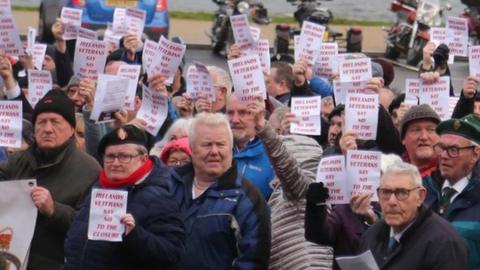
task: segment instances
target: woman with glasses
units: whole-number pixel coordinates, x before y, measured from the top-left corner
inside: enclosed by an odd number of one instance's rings
[[[162,151],[160,158],[166,165],[170,167],[181,166],[191,163],[192,157],[192,152],[190,148],[188,137],[185,137],[180,139],[171,141],[168,143]]]

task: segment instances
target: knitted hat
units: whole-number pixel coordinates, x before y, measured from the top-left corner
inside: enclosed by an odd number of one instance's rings
[[[190,156],[191,158],[192,154],[192,153],[191,149],[189,145],[189,141],[188,137],[184,137],[176,140],[171,141],[165,145],[165,146],[160,155],[160,159],[165,163],[167,163],[168,158],[172,149],[177,149],[184,152]]]
[[[381,65],[377,63],[372,61],[371,64],[372,77],[381,77],[383,78],[384,73]]]
[[[403,139],[405,135],[405,133],[408,128],[408,123],[409,125],[412,121],[419,120],[430,120],[436,124],[440,123],[440,119],[437,113],[427,104],[424,104],[416,106],[412,106],[405,114],[400,123],[400,130],[401,138]]]
[[[98,152],[99,156],[103,155],[107,147],[112,145],[131,144],[135,144],[143,146],[148,150],[152,147],[152,138],[150,137],[142,130],[133,125],[125,125],[127,126],[120,127],[112,131],[104,136],[100,141],[98,147]]]
[[[76,125],[75,110],[75,105],[62,90],[56,89],[52,89],[37,103],[33,111],[32,116],[32,122],[34,126],[38,115],[45,112],[52,112],[61,115],[74,129]]]
[[[480,144],[480,118],[471,114],[459,119],[451,119],[442,122],[437,126],[436,131],[439,135],[446,134],[452,134],[461,136],[465,138],[473,141]]]

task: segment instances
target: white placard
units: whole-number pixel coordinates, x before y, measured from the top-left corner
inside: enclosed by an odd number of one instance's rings
[[[92,189],[90,207],[88,229],[88,240],[98,240],[114,242],[122,242],[122,235],[125,230],[125,225],[121,223],[122,217],[126,214],[127,204],[128,192],[123,190],[112,190],[96,188]]]
[[[260,40],[261,34],[261,29],[257,27],[254,27],[250,26],[249,28],[254,42],[256,42]]]
[[[144,44],[142,56],[142,62],[143,68],[151,77],[153,74],[153,66],[155,58],[157,54],[158,47],[159,47],[158,43],[155,42],[151,40],[146,40]]]
[[[137,35],[138,38],[141,38],[144,29],[146,17],[146,12],[147,11],[130,7],[126,9],[125,14],[125,20],[126,28],[127,32],[133,33]]]
[[[74,59],[74,74],[83,78],[90,78],[96,80],[99,74],[103,73],[106,62],[107,54],[107,50],[106,43],[102,41],[84,39],[79,37],[76,42],[75,54]]]
[[[114,113],[122,108],[123,108],[129,87],[129,79],[114,75],[103,74],[99,74],[97,84],[93,108],[90,119],[96,121],[97,123],[110,122],[115,120]]]
[[[65,26],[63,38],[66,40],[71,40],[76,39],[78,34],[78,30],[81,26],[82,14],[83,11],[80,9],[71,8],[67,7],[63,7],[61,13],[61,19]]]
[[[316,182],[322,182],[329,190],[329,197],[327,200],[328,203],[333,204],[348,204],[350,201],[350,192],[348,189],[349,186],[347,182],[348,181],[345,166],[345,158],[342,154],[337,156],[332,156],[324,157],[320,160],[319,165],[317,171],[317,177]]]
[[[142,104],[140,109],[137,114],[136,118],[143,119],[146,123],[145,130],[156,137],[160,129],[167,117],[168,113],[168,97],[165,96],[159,93],[150,91],[147,87],[143,86],[143,93]]]
[[[5,244],[2,248],[2,251],[7,252],[18,258],[20,265],[16,267],[9,263],[6,269],[27,269],[28,257],[28,253],[34,233],[38,210],[34,205],[31,196],[32,189],[36,184],[36,180],[32,179],[28,180],[0,181],[0,190],[4,193],[0,197],[0,205],[2,205],[0,212],[0,236]]]
[[[381,168],[381,152],[377,151],[349,150],[347,152],[346,162],[347,176],[351,184],[350,189],[352,195],[359,194],[372,194],[371,201],[378,201],[378,197],[376,191],[380,184]]]
[[[418,104],[421,91],[421,80],[419,79],[406,79],[405,86],[405,97],[404,102],[406,105],[413,106]]]
[[[321,96],[315,96],[313,97],[292,97],[291,102],[292,113],[295,114],[297,121],[291,123],[290,128],[290,132],[292,133],[310,135],[321,135]]]
[[[186,49],[186,45],[176,43],[171,41],[167,39],[163,36],[161,36],[156,54],[151,65],[150,74],[147,68],[147,73],[149,78],[159,74],[167,78],[166,84],[171,84],[174,76],[180,65]]]
[[[457,103],[458,103],[459,97],[449,97],[449,102],[448,102],[449,104],[448,115],[450,119],[452,116]]]
[[[338,45],[335,41],[335,43],[322,43],[319,55],[312,69],[314,75],[319,77],[329,79],[333,74],[338,72],[338,64],[337,60],[338,52]]]
[[[258,55],[261,63],[262,69],[263,71],[268,73],[270,72],[271,64],[270,50],[269,41],[265,39],[264,39],[257,41],[252,48],[251,51],[252,52]]]
[[[361,81],[366,81],[372,78],[371,62],[371,58],[360,58],[354,59],[344,60],[340,62],[339,67],[340,82]]]
[[[121,76],[120,77],[129,79],[129,85],[125,99],[125,101],[124,108],[128,110],[133,111],[134,109],[136,92],[138,83],[139,75],[140,75],[141,67],[140,65],[121,64],[118,69],[117,74],[117,76]]]
[[[338,80],[334,80],[333,83],[334,95],[336,103],[337,104],[345,104],[346,100],[346,95],[349,94],[370,94],[375,93],[371,90],[366,88],[368,82],[364,81],[352,82],[342,82]]]
[[[104,34],[103,40],[107,45],[107,50],[110,52],[112,52],[119,48],[120,44],[120,41],[122,37],[123,36],[115,33],[114,33],[112,29],[111,30],[111,25],[107,25],[107,29]]]
[[[433,42],[437,48],[440,44],[447,42],[446,41],[446,28],[444,27],[432,27],[430,30],[430,42]]]
[[[201,96],[205,97],[208,101],[213,102],[216,100],[215,90],[211,76],[206,66],[198,62],[194,62],[194,64],[189,66],[186,77],[187,93],[193,100],[197,100]]]
[[[81,27],[79,28],[78,29],[78,37],[91,40],[98,40],[98,33],[95,31]]]
[[[47,92],[51,90],[53,85],[52,80],[51,71],[33,70],[28,70],[28,100],[33,109],[39,100],[44,97]]]
[[[22,101],[0,101],[0,147],[9,147],[20,148],[22,141]]]
[[[35,43],[37,32],[38,31],[34,28],[29,26],[28,28],[27,37],[27,46],[26,51],[28,55],[31,55],[32,53],[33,47]]]
[[[45,57],[47,46],[46,44],[34,44],[31,51],[32,59],[34,66],[37,70],[42,70],[43,68],[43,64]]]
[[[480,78],[480,45],[476,45],[478,46],[473,46],[469,47],[469,75],[471,76],[475,76],[478,78]]]
[[[339,257],[335,258],[335,259],[342,270],[379,270],[379,268],[370,250],[368,250],[363,253],[359,255],[353,256],[349,256]]]
[[[375,140],[377,135],[379,98],[377,94],[349,94],[346,96],[345,113],[345,131],[355,131],[357,134],[357,139],[364,140]]]
[[[256,99],[256,97],[261,96],[264,100],[266,97],[266,89],[264,77],[262,70],[260,61],[258,55],[249,55],[239,58],[233,59],[228,61],[229,70],[231,75],[235,91],[234,94],[242,101],[252,101]]]
[[[0,0],[0,13],[11,13],[11,5],[10,0]]]
[[[323,40],[323,36],[325,31],[325,27],[321,25],[312,22],[304,21],[302,27],[300,37],[298,41],[298,46],[295,48],[299,50],[295,54],[295,61],[297,62],[301,59],[305,60],[311,67],[314,64],[319,53]]]
[[[466,18],[447,17],[446,28],[446,40],[447,45],[450,50],[450,55],[461,56],[467,56],[468,52],[468,36],[469,38],[468,29],[468,22]]]
[[[234,37],[235,41],[235,45],[236,44],[240,47],[248,47],[253,45],[254,41],[249,25],[247,16],[244,14],[239,14],[241,15],[236,15],[230,16],[230,20]]]
[[[122,35],[126,34],[127,31],[125,19],[126,19],[126,9],[124,8],[117,8],[119,7],[115,8],[113,17],[112,30],[114,33]]]
[[[450,87],[450,76],[441,76],[435,83],[430,83],[422,82],[422,88],[420,96],[420,104],[429,104],[442,120],[447,120],[451,117],[448,113],[448,106]]]
[[[21,42],[19,34],[17,30],[15,22],[12,16],[12,14],[8,13],[0,13],[0,51],[2,51],[6,54],[15,56],[24,55],[24,49]]]

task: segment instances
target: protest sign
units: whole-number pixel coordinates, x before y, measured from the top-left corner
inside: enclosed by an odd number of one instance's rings
[[[346,96],[349,94],[370,94],[375,93],[371,90],[366,88],[368,82],[364,81],[352,82],[342,82],[338,80],[334,80],[333,83],[334,95],[336,103],[337,104],[345,104],[346,100]]]
[[[271,65],[270,56],[270,50],[269,41],[265,39],[263,39],[256,42],[255,43],[251,49],[250,52],[259,56],[259,58],[263,72],[270,72]]]
[[[112,26],[112,30],[113,32],[122,36],[126,34],[127,33],[126,22],[125,23],[126,15],[126,9],[124,8],[115,8],[113,18]]]
[[[420,79],[406,79],[405,88],[405,96],[404,103],[407,105],[411,106],[418,105],[421,89],[421,83]]]
[[[434,43],[437,48],[440,44],[445,43],[446,37],[446,28],[444,27],[432,27],[429,32],[430,32],[430,42],[432,42]]]
[[[442,76],[436,81],[432,83],[422,82],[422,87],[419,99],[420,104],[426,104],[430,105],[442,120],[447,120],[451,117],[448,113],[448,106],[450,87],[450,76]]]
[[[126,213],[128,192],[123,190],[113,190],[93,188],[91,193],[91,197],[88,228],[88,240],[99,240],[115,242],[122,242],[122,235],[125,230],[125,225],[121,223],[121,219]]]
[[[28,253],[34,233],[38,210],[33,203],[31,196],[32,189],[36,184],[36,180],[29,180],[0,181],[0,189],[2,192],[2,196],[0,196],[0,205],[2,205],[0,212],[0,250],[4,253],[2,257],[8,259],[2,266],[0,263],[0,268],[14,270],[27,269],[28,259]]]
[[[31,51],[32,59],[34,66],[37,70],[42,70],[43,68],[43,64],[45,57],[47,46],[46,44],[34,44]]]
[[[354,256],[348,256],[336,257],[335,259],[342,270],[378,270],[380,269],[377,264],[371,250],[367,250],[361,254]]]
[[[448,113],[449,119],[452,116],[457,103],[458,103],[459,97],[449,97],[448,106],[449,104]]]
[[[51,90],[53,85],[51,73],[50,71],[34,70],[28,70],[28,100],[33,109],[38,101],[45,96],[46,93]]]
[[[127,33],[132,33],[136,34],[138,38],[141,38],[144,29],[146,17],[146,11],[141,9],[133,8],[130,7],[126,9],[125,14],[125,25]]]
[[[10,0],[0,0],[0,13],[11,13],[11,5]]]
[[[239,14],[241,15],[236,15],[230,16],[230,20],[234,37],[235,41],[235,45],[236,44],[240,47],[248,47],[253,45],[254,41],[248,22],[248,17],[244,14]]]
[[[83,10],[79,9],[71,8],[67,7],[63,7],[61,13],[61,19],[64,25],[64,31],[63,38],[66,40],[71,40],[76,39],[78,34],[78,30],[81,26],[82,14]]]
[[[480,78],[480,45],[476,45],[478,46],[473,46],[469,47],[469,74],[470,76],[474,76],[478,78]]]
[[[20,101],[0,101],[0,147],[9,147],[20,148],[22,143],[22,102]]]
[[[135,97],[137,89],[138,81],[140,75],[141,67],[140,65],[121,64],[118,69],[117,74],[117,76],[121,76],[120,77],[129,79],[128,86],[127,94],[125,98],[124,108],[128,110],[132,111],[136,108],[134,108],[135,102]]]
[[[206,66],[198,62],[194,62],[194,64],[189,66],[187,73],[186,79],[187,83],[187,93],[193,100],[197,100],[200,97],[205,97],[208,101],[213,102],[216,100],[215,90],[212,79],[208,70]]]
[[[28,55],[32,55],[33,46],[34,46],[36,38],[37,32],[38,31],[34,28],[29,26],[28,28],[27,37],[27,46],[26,50],[25,50]]]
[[[112,30],[112,28],[111,24],[107,24],[107,28],[105,32],[104,33],[103,41],[107,44],[107,50],[108,52],[112,52],[119,48],[120,44],[120,41],[123,35],[117,34]]]
[[[260,61],[258,55],[250,55],[234,59],[228,61],[229,70],[231,75],[235,91],[234,94],[242,101],[252,101],[256,99],[256,97],[261,96],[264,100],[266,97],[266,88],[263,74]]]
[[[147,87],[143,86],[143,93],[142,104],[140,109],[137,114],[136,118],[143,119],[146,123],[145,130],[155,137],[158,133],[160,129],[167,117],[168,113],[168,97],[165,96],[159,93],[150,91]]]
[[[186,49],[186,45],[173,42],[167,39],[162,35],[158,44],[158,48],[152,62],[150,68],[150,73],[148,68],[147,72],[149,79],[155,75],[159,75],[163,76],[167,78],[166,84],[170,84],[173,82],[173,78],[177,70],[180,65]]]
[[[252,27],[250,26],[249,28],[254,42],[256,42],[260,40],[261,33],[261,29],[256,27]]]
[[[371,62],[371,58],[359,58],[357,59],[352,59],[344,60],[339,63],[339,77],[341,82],[362,81],[366,81],[372,78]]]
[[[129,87],[129,79],[118,76],[105,74],[99,74],[97,84],[93,108],[90,119],[94,120],[98,123],[109,122],[114,121],[114,113],[124,107],[125,101]]]
[[[342,155],[332,156],[324,157],[320,160],[319,165],[317,171],[317,178],[316,182],[322,182],[329,190],[329,197],[327,200],[328,203],[333,204],[348,204],[350,200],[350,192],[348,189],[349,185],[347,183],[348,179],[347,178],[345,167],[345,157]]]
[[[150,40],[146,40],[144,44],[142,56],[142,64],[145,71],[151,76],[153,75],[153,66],[159,45],[155,42]]]
[[[81,27],[79,27],[78,30],[78,37],[91,40],[98,40],[98,35],[96,31],[91,30]]]
[[[468,22],[466,18],[447,17],[446,28],[446,38],[445,40],[446,44],[450,50],[450,55],[461,56],[467,56],[468,52],[468,39],[469,35],[468,30]]]
[[[292,97],[291,101],[292,113],[294,113],[296,117],[296,121],[291,123],[290,128],[290,132],[293,133],[309,135],[321,135],[321,96],[316,96],[314,97]]]
[[[338,44],[334,42],[335,43],[322,43],[319,55],[316,60],[314,66],[313,64],[312,70],[314,75],[322,78],[329,79],[333,74],[338,72],[338,65],[336,59],[338,55]]]
[[[357,139],[364,140],[375,140],[377,135],[378,115],[379,98],[377,94],[349,94],[346,96],[345,113],[345,131],[355,131],[357,134]]]
[[[347,176],[351,185],[350,190],[352,195],[359,194],[363,194],[367,193],[372,195],[371,201],[378,201],[378,197],[376,191],[380,184],[381,166],[381,152],[375,151],[353,150],[347,150],[346,164]]]
[[[75,54],[74,59],[74,74],[83,78],[88,78],[96,80],[99,74],[103,72],[105,66],[107,55],[107,49],[106,44],[102,41],[83,39],[85,38],[78,38],[76,42]]]
[[[323,36],[325,31],[325,27],[321,25],[312,22],[304,21],[302,27],[300,37],[296,48],[299,51],[295,53],[295,63],[302,59],[308,63],[311,67],[315,62],[317,57],[323,40]]]
[[[17,30],[12,14],[8,13],[0,13],[0,51],[2,51],[6,54],[15,56],[24,55],[24,49],[20,40],[20,37]]]

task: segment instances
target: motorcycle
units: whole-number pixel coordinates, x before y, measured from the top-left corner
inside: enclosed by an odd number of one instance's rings
[[[308,21],[320,24],[326,27],[326,30],[324,34],[323,41],[326,42],[345,41],[348,52],[361,52],[362,33],[360,28],[351,28],[347,33],[347,39],[340,39],[344,34],[333,31],[329,26],[329,24],[333,19],[333,13],[327,8],[320,7],[322,0],[292,0],[286,0],[293,6],[298,6],[294,14],[295,21],[299,24],[299,28],[293,28],[286,24],[280,24],[275,27],[276,35],[274,46],[274,54],[288,54],[289,45],[294,36],[300,34],[302,25],[304,21]],[[330,1],[328,0],[323,0],[324,1]]]
[[[396,14],[396,21],[392,26],[387,32],[385,57],[390,59],[395,60],[403,53],[408,52],[410,38],[415,20],[417,5],[417,1],[404,2],[406,1],[392,1],[390,10]]]
[[[459,17],[467,19],[468,23],[469,35],[469,41],[470,45],[476,45],[480,44],[480,7],[473,5],[469,5],[468,1],[463,4],[467,4],[467,7]]]
[[[251,15],[252,20],[256,23],[262,25],[266,25],[271,22],[271,18],[268,17],[268,12],[261,2],[252,0],[247,1],[237,0],[213,0],[214,3],[218,5],[218,8],[214,15],[214,18],[210,32],[211,33],[207,33],[211,40],[212,51],[217,54],[219,54],[227,47],[227,43],[232,44],[233,42],[233,35],[229,18],[232,15],[237,15],[242,14]]]

